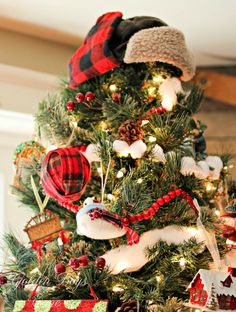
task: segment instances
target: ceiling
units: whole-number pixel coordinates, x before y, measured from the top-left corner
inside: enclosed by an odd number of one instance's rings
[[[31,25],[35,30],[34,36],[40,36],[40,29],[46,29],[51,30],[51,39],[55,41],[56,35],[53,36],[53,29],[57,35],[59,41],[61,32],[64,41],[73,45],[81,40],[95,22],[98,16],[109,11],[119,11],[123,12],[123,17],[126,18],[138,15],[149,15],[158,17],[162,19],[170,25],[183,31],[189,46],[196,55],[196,60],[198,65],[220,65],[236,63],[236,38],[235,34],[236,26],[236,0],[144,0],[65,0],[0,0],[0,20],[8,19]]]

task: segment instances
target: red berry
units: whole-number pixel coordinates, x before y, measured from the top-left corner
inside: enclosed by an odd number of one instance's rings
[[[77,269],[80,265],[80,264],[77,258],[73,258],[69,260],[69,264],[72,269]]]
[[[137,214],[136,216],[138,221],[142,221],[144,218],[142,214]]]
[[[183,191],[182,192],[182,197],[187,198],[188,195],[187,192]]]
[[[3,285],[7,283],[8,281],[7,277],[3,275],[1,275],[0,278],[0,285]]]
[[[62,263],[58,263],[54,268],[55,273],[57,274],[61,274],[65,273],[66,269],[66,268]]]
[[[170,191],[169,193],[168,191],[168,195],[169,195],[171,199],[173,199],[177,196],[176,195],[174,191]]]
[[[156,212],[160,207],[160,205],[156,202],[152,204],[151,206]]]
[[[164,194],[163,199],[165,202],[166,203],[170,202],[171,199],[169,195],[165,195]]]
[[[113,93],[112,96],[112,100],[115,102],[119,102],[121,97],[120,93]]]
[[[180,196],[182,194],[182,190],[180,189],[179,189],[175,190],[175,192],[176,196]]]
[[[92,101],[93,100],[95,96],[94,96],[93,92],[90,91],[85,94],[85,99],[88,101]]]
[[[76,101],[79,103],[83,102],[85,98],[85,95],[84,94],[80,92],[81,93],[77,93],[75,97]]]
[[[192,202],[193,200],[190,195],[187,195],[186,199],[188,202]]]
[[[150,216],[154,216],[156,212],[155,208],[154,208],[151,206],[148,210],[148,211],[150,215]]]
[[[125,217],[123,219],[122,217],[122,222],[126,224],[130,223],[129,222],[129,219]]]
[[[76,105],[75,104],[73,101],[68,101],[66,105],[67,109],[67,110],[71,111],[75,110]]]
[[[128,216],[130,217],[128,218],[130,223],[134,223],[138,220],[135,215],[130,215],[132,216]]]
[[[81,256],[78,258],[77,259],[80,267],[86,267],[88,264],[88,260],[87,255],[82,255],[84,256]]]
[[[165,202],[163,198],[158,198],[156,202],[158,203],[156,204],[159,204],[161,206],[165,204]]]
[[[149,210],[147,211],[143,214],[145,220],[148,220],[150,217],[151,216]]]
[[[106,260],[104,258],[100,257],[96,259],[96,265],[99,269],[103,269],[104,268],[106,264]]]

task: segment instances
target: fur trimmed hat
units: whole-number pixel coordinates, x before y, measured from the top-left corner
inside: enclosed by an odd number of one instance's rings
[[[83,83],[85,81],[105,73],[120,65],[123,62],[127,64],[146,62],[159,62],[169,64],[181,70],[180,78],[184,81],[188,81],[194,76],[195,66],[193,56],[186,46],[184,36],[179,30],[170,27],[164,22],[158,18],[146,16],[139,16],[123,20],[121,12],[110,12],[99,17],[97,21],[88,34],[83,44],[70,59],[69,67],[70,73],[70,87],[75,88],[77,84]]]
[[[178,68],[182,71],[182,76],[180,77],[183,81],[187,81],[191,79],[194,75],[195,71],[195,64],[193,56],[187,48],[185,42],[183,33],[176,29],[166,26],[161,27],[155,27],[147,29],[142,30],[136,33],[132,36],[128,42],[123,61],[128,64],[132,63],[149,62],[153,62],[158,61],[164,63],[170,64]]]

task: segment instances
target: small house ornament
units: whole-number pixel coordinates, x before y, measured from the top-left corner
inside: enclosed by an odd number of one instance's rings
[[[200,311],[236,311],[236,268],[229,267],[227,272],[223,272],[210,270],[200,269],[195,276],[192,281],[187,288],[190,293],[190,300],[188,306],[197,309]]]

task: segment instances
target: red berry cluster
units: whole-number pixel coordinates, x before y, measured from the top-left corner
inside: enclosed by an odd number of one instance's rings
[[[121,97],[121,94],[119,93],[114,92],[116,93],[112,93],[112,100],[115,102],[119,102]]]
[[[0,285],[3,285],[7,283],[8,281],[7,277],[4,275],[0,275]]]
[[[68,263],[69,265],[73,270],[77,270],[79,268],[88,266],[88,264],[89,264],[87,255],[83,255],[77,258],[71,258]],[[66,272],[66,267],[63,263],[59,263],[54,267],[54,271],[56,275],[62,274]],[[97,258],[95,263],[96,265],[99,269],[103,269],[105,267],[106,263],[105,259],[101,257]]]
[[[83,103],[85,101],[89,102],[90,101],[94,100],[95,97],[93,92],[89,91],[85,93],[86,94],[80,92],[76,94],[75,99],[77,103]],[[76,104],[75,102],[70,100],[71,101],[68,101],[66,105],[67,109],[67,110],[72,111],[74,111],[76,108]]]
[[[174,199],[178,197],[182,197],[186,200],[197,215],[198,215],[198,211],[194,204],[192,197],[186,193],[186,192],[179,188],[173,191],[167,192],[169,193],[163,196],[164,197],[159,198],[143,213],[138,214],[129,216],[124,218],[122,218],[122,222],[127,225],[133,223],[138,222],[143,220],[147,220],[154,216],[156,212],[160,209],[160,207]]]
[[[162,114],[166,112],[167,111],[164,107],[160,106],[158,107],[154,107],[152,108],[148,111],[147,111],[144,119],[147,120],[149,120],[151,116],[151,115],[156,114]]]

